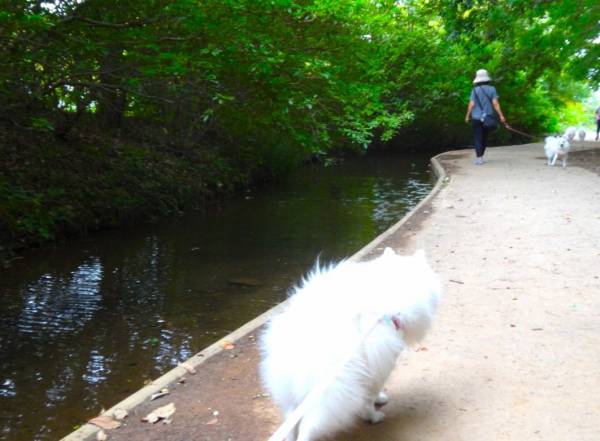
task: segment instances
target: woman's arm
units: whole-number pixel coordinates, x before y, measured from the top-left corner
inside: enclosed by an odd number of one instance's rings
[[[500,118],[500,121],[504,124],[506,124],[506,120],[501,110],[499,102],[497,98],[494,98],[492,102],[494,108],[498,114]]]
[[[470,121],[471,115],[472,110],[474,106],[474,101],[472,100],[470,100],[468,104],[467,110],[465,118],[465,122],[467,123]]]

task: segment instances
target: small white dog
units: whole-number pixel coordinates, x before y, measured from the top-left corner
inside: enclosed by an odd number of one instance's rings
[[[544,148],[545,154],[548,160],[547,164],[553,166],[559,156],[562,157],[562,166],[566,168],[568,154],[570,149],[570,144],[568,140],[563,136],[550,136],[545,138],[545,143]]]
[[[567,128],[565,132],[564,137],[566,137],[568,141],[573,141],[574,137],[575,138],[577,131],[577,130],[575,127],[571,126]]]
[[[298,424],[288,437],[289,441],[311,441],[331,434],[348,427],[360,417],[374,423],[380,422],[385,415],[375,407],[387,403],[387,397],[381,389],[394,367],[397,357],[406,346],[421,340],[430,326],[436,309],[441,289],[439,279],[428,264],[422,250],[411,256],[400,256],[387,247],[381,257],[365,262],[344,261],[334,266],[322,268],[317,265],[300,286],[295,288],[286,310],[271,320],[261,338],[262,357],[261,376],[273,399],[287,418],[311,391],[316,394]]]
[[[579,141],[584,141],[586,136],[586,132],[585,129],[581,128],[578,131],[578,135]]]

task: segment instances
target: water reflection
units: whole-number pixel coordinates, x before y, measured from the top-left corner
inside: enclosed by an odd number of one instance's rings
[[[383,224],[387,225],[391,225],[398,221],[397,200],[403,200],[406,207],[414,207],[431,188],[430,182],[424,182],[414,179],[407,180],[404,187],[398,188],[397,183],[390,179],[379,179],[373,186],[373,192],[372,197],[373,203],[372,216],[373,222],[379,225]]]
[[[99,289],[102,278],[102,266],[98,258],[91,258],[90,261],[82,264],[66,278],[49,274],[45,274],[24,289],[24,303],[21,314],[16,325],[21,333],[30,334],[32,338],[48,339],[59,333],[71,333],[80,329],[91,319],[98,308],[101,300]]]
[[[339,168],[307,168],[282,186],[253,193],[202,215],[196,214],[130,230],[106,232],[64,246],[34,252],[9,271],[0,272],[0,288],[3,298],[0,308],[0,438],[8,440],[48,440],[60,438],[82,422],[140,388],[146,379],[154,378],[285,298],[287,290],[321,253],[323,260],[341,258],[354,252],[399,219],[431,189],[426,156],[408,161],[390,158],[349,161]]]

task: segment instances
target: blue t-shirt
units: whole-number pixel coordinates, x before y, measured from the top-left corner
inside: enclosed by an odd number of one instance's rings
[[[495,87],[491,85],[481,85],[474,87],[471,93],[470,100],[474,101],[474,106],[472,110],[471,117],[473,119],[481,119],[482,114],[494,115],[494,111],[492,103],[493,99],[498,97]]]

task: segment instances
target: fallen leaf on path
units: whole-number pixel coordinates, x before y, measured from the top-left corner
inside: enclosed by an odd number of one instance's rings
[[[96,435],[96,440],[99,441],[105,441],[108,439],[108,435],[102,430],[100,430]]]
[[[142,421],[151,423],[153,424],[162,419],[168,419],[175,413],[176,409],[174,403],[169,403],[168,405],[160,407],[156,409],[142,419]]]
[[[170,394],[170,392],[168,388],[163,388],[158,392],[151,395],[150,399],[151,401],[162,397]]]
[[[231,342],[227,340],[223,340],[221,343],[221,347],[226,350],[230,350],[235,348],[235,345]]]
[[[209,425],[213,425],[217,423],[218,421],[218,419],[216,418],[214,418],[212,419],[206,423],[204,424]]]
[[[270,396],[270,394],[268,393],[261,393],[252,397],[252,399],[269,398]]]
[[[109,416],[104,415],[100,415],[88,421],[88,422],[101,428],[109,430],[111,429],[115,429],[121,426],[121,423]]]
[[[153,424],[159,421],[159,418],[153,413],[151,413],[142,419],[142,421],[147,422]]]
[[[113,416],[116,420],[121,420],[125,419],[128,415],[128,414],[127,410],[119,408],[117,409],[116,409],[112,412]]]
[[[182,367],[187,370],[190,374],[194,375],[196,372],[195,368],[193,366],[186,362],[184,362],[179,364],[178,366]]]

